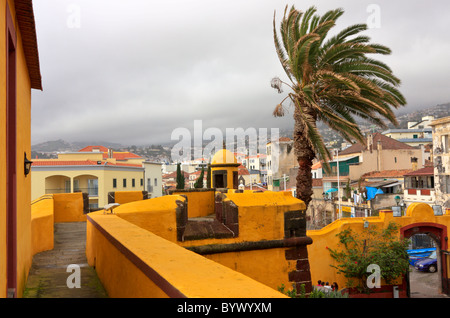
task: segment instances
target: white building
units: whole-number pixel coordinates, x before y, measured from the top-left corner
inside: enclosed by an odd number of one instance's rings
[[[163,188],[162,179],[162,163],[156,163],[145,161],[143,162],[144,170],[144,191],[148,192],[150,198],[150,194],[152,198],[159,197],[163,195],[162,186]]]

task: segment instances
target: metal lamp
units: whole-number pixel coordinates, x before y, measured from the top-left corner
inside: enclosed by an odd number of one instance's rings
[[[26,152],[24,152],[24,173],[26,177],[30,172],[31,170],[32,161],[30,161],[27,157]]]

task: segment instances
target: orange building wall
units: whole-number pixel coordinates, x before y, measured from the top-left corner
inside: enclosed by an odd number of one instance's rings
[[[22,41],[15,17],[14,0],[0,0],[0,61],[6,61],[6,4],[8,3],[15,27],[17,38],[16,56],[17,82],[16,86],[17,120],[17,152],[16,156],[17,160],[17,296],[21,295],[32,260],[31,251],[31,177],[23,174],[24,152],[30,157],[31,151],[31,86],[22,46]],[[1,98],[0,103],[0,155],[0,230],[1,235],[0,242],[0,297],[6,297],[6,261],[6,193],[7,189],[6,180],[6,98]],[[6,96],[6,63],[0,63],[0,96]]]

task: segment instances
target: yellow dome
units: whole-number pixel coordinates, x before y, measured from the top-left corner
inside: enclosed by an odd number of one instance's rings
[[[238,162],[235,156],[229,151],[225,149],[221,149],[223,150],[220,150],[213,156],[211,165],[220,164],[237,164]]]

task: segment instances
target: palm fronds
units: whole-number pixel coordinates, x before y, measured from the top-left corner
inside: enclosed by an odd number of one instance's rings
[[[328,37],[328,33],[335,26],[338,19],[345,12],[341,9],[331,10],[319,16],[315,7],[311,7],[304,12],[299,11],[293,5],[290,9],[286,6],[278,34],[274,14],[273,27],[275,48],[283,69],[291,82],[289,86],[293,92],[288,93],[288,98],[298,110],[296,118],[302,128],[317,156],[326,163],[331,157],[316,127],[316,120],[322,121],[348,141],[359,141],[364,143],[364,137],[357,124],[357,118],[369,121],[381,127],[386,127],[385,120],[395,124],[397,123],[393,110],[406,104],[406,100],[398,89],[400,82],[386,63],[375,59],[374,55],[386,55],[391,53],[390,49],[384,45],[370,43],[370,38],[359,33],[367,30],[367,24],[355,24],[345,28],[332,37]],[[275,107],[274,116],[282,116],[286,113],[283,104],[286,99]],[[281,80],[273,87],[282,93]]]

